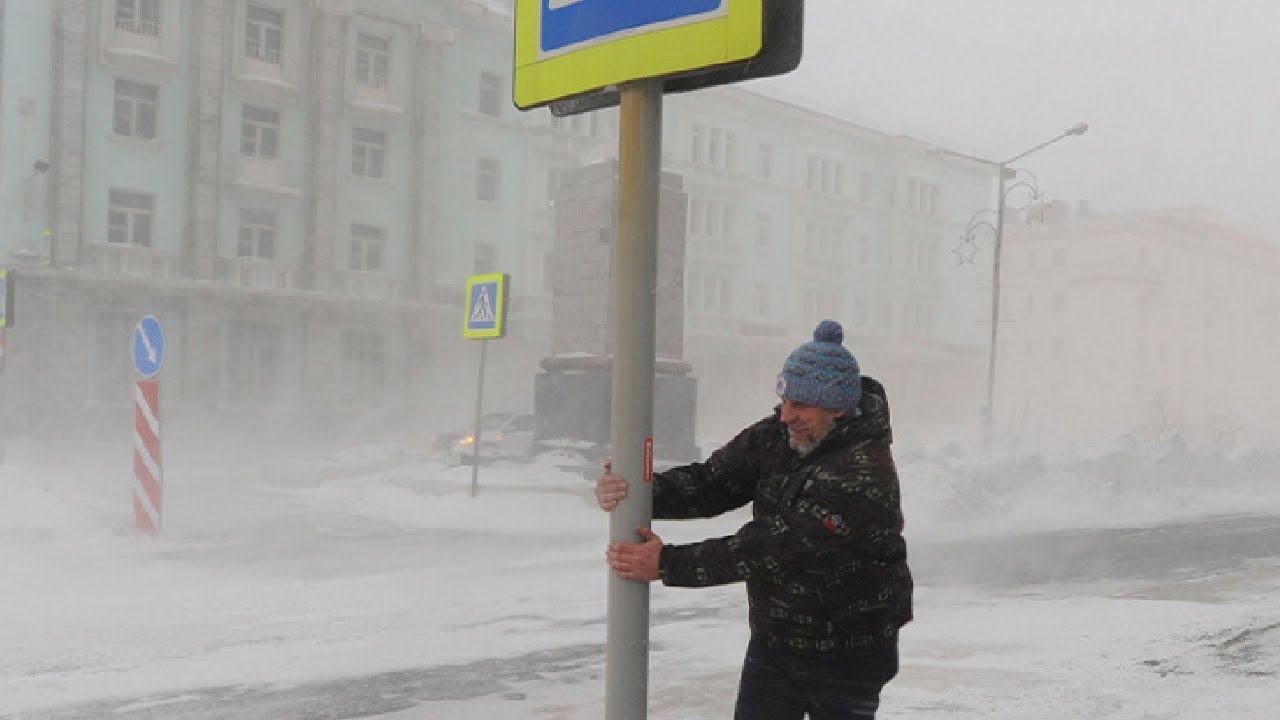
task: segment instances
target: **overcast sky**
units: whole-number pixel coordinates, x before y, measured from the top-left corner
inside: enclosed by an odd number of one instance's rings
[[[805,60],[794,74],[768,82],[792,95],[811,98],[879,130],[904,133],[992,159],[1006,160],[1083,120],[1092,126],[1085,136],[1066,139],[1018,164],[1034,172],[1051,198],[1088,200],[1099,211],[1201,204],[1219,210],[1231,221],[1263,230],[1270,239],[1280,241],[1280,191],[1274,179],[1280,156],[1280,1],[1259,0],[806,0]]]

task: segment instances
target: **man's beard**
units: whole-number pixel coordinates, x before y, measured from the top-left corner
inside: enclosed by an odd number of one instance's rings
[[[792,433],[788,432],[788,438],[789,446],[798,454],[802,457],[804,457],[811,453],[821,442],[825,438],[826,432],[821,435],[814,437],[812,433],[808,433],[810,439],[803,441],[799,441]]]

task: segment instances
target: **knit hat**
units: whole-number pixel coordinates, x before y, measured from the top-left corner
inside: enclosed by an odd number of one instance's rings
[[[850,412],[857,408],[861,394],[861,378],[859,365],[855,357],[842,346],[843,336],[842,326],[834,320],[826,319],[819,323],[813,334],[814,340],[798,347],[789,355],[777,380],[776,393],[780,398],[828,409]]]

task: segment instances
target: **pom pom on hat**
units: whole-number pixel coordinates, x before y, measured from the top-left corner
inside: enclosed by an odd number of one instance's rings
[[[822,342],[840,344],[843,342],[843,330],[841,324],[831,319],[825,319],[818,324],[814,331],[813,336],[815,342]]]
[[[834,320],[825,319],[816,326],[813,334],[814,340],[798,347],[788,356],[778,377],[776,393],[783,399],[829,409],[850,412],[856,409],[861,397],[861,381],[860,368],[856,359],[842,344],[844,336],[842,326]]]

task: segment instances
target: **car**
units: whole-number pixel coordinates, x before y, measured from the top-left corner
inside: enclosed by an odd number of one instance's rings
[[[535,414],[529,413],[495,412],[483,415],[481,419],[481,440],[480,461],[490,461],[496,459],[522,459],[532,456],[535,448],[537,423]],[[438,449],[444,451],[449,464],[471,463],[475,455],[475,440],[472,427],[464,431],[440,436],[436,445]]]

